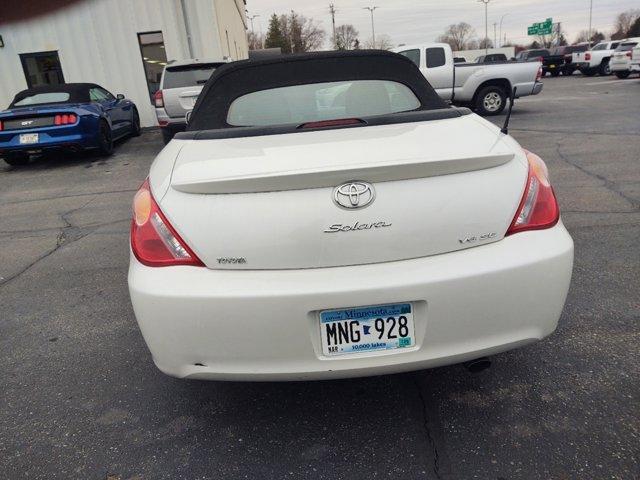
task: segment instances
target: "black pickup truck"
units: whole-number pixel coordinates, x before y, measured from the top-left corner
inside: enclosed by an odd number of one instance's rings
[[[566,76],[570,76],[577,70],[578,66],[572,63],[572,54],[575,52],[583,52],[589,50],[589,45],[585,43],[585,44],[572,45],[555,47],[551,52],[549,59],[551,68],[552,64],[555,68],[549,70],[554,77],[561,73]]]
[[[564,64],[564,57],[560,58],[551,55],[550,51],[546,49],[533,49],[531,50],[523,50],[516,55],[515,60],[521,62],[527,62],[538,61],[542,63],[543,75],[545,75],[549,72],[556,77],[559,73],[558,67],[561,60]]]
[[[515,59],[518,61],[541,61],[544,76],[548,73],[555,77],[559,76],[562,72],[563,75],[571,75],[578,67],[572,63],[572,53],[576,52],[588,50],[588,44],[580,45],[576,45],[555,47],[553,50],[541,49],[526,50],[519,52]]]

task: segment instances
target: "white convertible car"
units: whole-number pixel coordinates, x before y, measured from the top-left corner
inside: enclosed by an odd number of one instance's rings
[[[159,370],[176,377],[224,380],[309,380],[387,374],[468,361],[538,341],[554,332],[569,288],[573,258],[573,242],[562,222],[545,163],[490,123],[466,109],[445,105],[411,60],[393,53],[360,51],[319,53],[237,62],[218,68],[205,86],[195,106],[187,131],[176,136],[155,159],[147,179],[134,197],[129,282],[131,301],[143,335]]]

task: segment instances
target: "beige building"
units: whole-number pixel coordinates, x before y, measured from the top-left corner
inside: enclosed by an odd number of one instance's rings
[[[16,93],[31,86],[68,82],[88,82],[100,84],[113,93],[122,93],[137,104],[143,126],[156,125],[156,120],[151,97],[157,88],[163,67],[168,61],[191,58],[242,59],[248,57],[246,8],[244,0],[83,0],[49,15],[45,15],[23,22],[0,26],[0,103],[0,110],[7,107]]]

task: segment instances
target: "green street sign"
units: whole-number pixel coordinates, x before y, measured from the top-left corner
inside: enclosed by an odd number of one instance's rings
[[[536,35],[548,35],[552,33],[553,27],[553,22],[552,18],[547,18],[544,22],[534,23],[527,28],[527,34],[531,36]]]

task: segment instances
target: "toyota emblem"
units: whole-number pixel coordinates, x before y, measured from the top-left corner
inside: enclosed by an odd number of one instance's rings
[[[337,206],[347,209],[353,209],[364,208],[373,202],[375,198],[375,191],[372,185],[366,182],[360,181],[351,181],[335,187],[333,193],[333,199]]]

